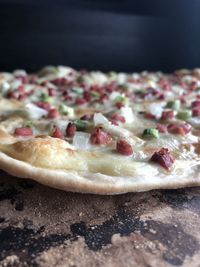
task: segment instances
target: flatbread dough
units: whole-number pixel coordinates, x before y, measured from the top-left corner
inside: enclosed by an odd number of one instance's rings
[[[23,71],[16,71],[11,74],[2,73],[0,83],[0,168],[14,176],[33,179],[43,184],[63,190],[86,193],[105,194],[116,194],[128,192],[136,192],[164,188],[177,188],[189,186],[198,186],[200,182],[199,131],[200,121],[198,113],[200,106],[198,102],[198,87],[200,83],[197,70],[180,72],[168,75],[161,73],[144,73],[136,74],[89,72],[84,73],[76,71],[70,68],[61,66],[45,68],[37,74],[28,74]],[[167,155],[152,160],[154,154],[164,149],[168,150]],[[68,128],[69,124],[75,125],[75,132],[70,132]],[[173,160],[169,163],[170,156]]]

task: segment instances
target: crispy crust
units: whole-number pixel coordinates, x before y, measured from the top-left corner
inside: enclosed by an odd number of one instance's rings
[[[200,167],[200,163],[192,167],[191,168],[189,173],[185,175],[180,177],[172,175],[164,176],[154,177],[149,174],[149,178],[145,179],[142,177],[116,177],[105,175],[98,173],[94,174],[86,172],[67,171],[57,170],[50,170],[45,168],[35,167],[28,163],[17,160],[12,158],[4,153],[0,152],[0,163],[1,169],[7,172],[12,175],[24,178],[31,178],[36,181],[40,183],[51,187],[68,191],[87,193],[102,194],[117,194],[129,192],[135,192],[146,191],[154,189],[172,189],[184,187],[200,186],[200,177],[199,173]]]

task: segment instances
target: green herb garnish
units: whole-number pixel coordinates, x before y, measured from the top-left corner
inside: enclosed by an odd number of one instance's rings
[[[60,104],[59,108],[59,112],[63,115],[68,115],[68,107],[66,105],[62,104]]]
[[[77,120],[74,122],[78,131],[82,131],[86,130],[88,123],[86,121],[82,120],[78,120],[80,119]]]
[[[152,138],[159,138],[159,131],[155,128],[149,128],[145,129],[143,133],[143,137]]]
[[[125,96],[120,95],[116,97],[115,97],[114,101],[115,103],[122,102],[125,100]]]
[[[83,88],[79,87],[75,87],[71,89],[73,90],[72,91],[77,94],[80,95],[82,95],[83,91]]]
[[[180,100],[176,99],[178,100],[170,101],[167,103],[167,108],[170,108],[174,110],[179,110],[181,105],[181,104]]]
[[[27,127],[32,128],[33,126],[33,121],[27,121],[24,125],[24,127]]]
[[[96,91],[91,91],[91,95],[96,98],[99,99],[100,97],[100,93]]]
[[[52,103],[53,99],[53,98],[48,95],[47,93],[43,92],[40,97],[41,101],[44,102]]]
[[[186,120],[190,118],[191,118],[192,114],[191,110],[183,110],[179,112],[178,111],[177,118],[181,120]]]

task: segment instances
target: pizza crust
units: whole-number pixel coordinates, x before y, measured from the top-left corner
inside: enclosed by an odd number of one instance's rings
[[[154,189],[173,189],[185,187],[200,186],[200,162],[187,169],[183,169],[185,174],[180,177],[177,175],[165,175],[153,176],[149,173],[148,178],[140,177],[133,177],[111,176],[98,173],[93,173],[72,171],[54,170],[50,170],[45,168],[35,167],[30,164],[13,158],[0,151],[0,161],[1,169],[14,176],[25,178],[30,178],[42,184],[55,188],[68,191],[76,192],[100,194],[118,194],[130,192],[135,192],[148,191]]]
[[[109,157],[96,154],[93,152],[73,150],[68,142],[55,138],[45,136],[43,137],[33,138],[19,141],[12,143],[0,143],[0,163],[1,169],[12,175],[24,178],[30,178],[40,183],[51,187],[68,191],[99,194],[117,194],[129,192],[134,192],[147,191],[152,189],[177,188],[189,186],[195,186],[200,185],[200,161],[191,160],[185,161],[177,160],[175,165],[170,172],[164,170],[157,164],[146,162],[134,162],[129,159],[121,161],[117,158],[117,155]],[[121,169],[119,168],[120,163],[123,175],[114,174],[109,172],[114,170],[113,166],[118,165],[117,170]]]

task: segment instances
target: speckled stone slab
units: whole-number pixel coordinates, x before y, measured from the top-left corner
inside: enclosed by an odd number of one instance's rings
[[[0,176],[0,266],[8,267],[17,266],[28,266],[39,267],[52,266],[60,267],[107,266],[120,267],[150,267],[157,266],[162,267],[178,266],[200,267],[200,188],[195,188],[176,190],[153,191],[144,193],[132,193],[114,196],[100,196],[85,194],[70,193],[49,188],[28,180],[11,177],[1,171]]]

